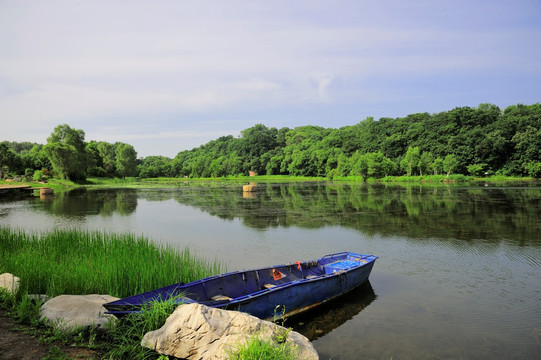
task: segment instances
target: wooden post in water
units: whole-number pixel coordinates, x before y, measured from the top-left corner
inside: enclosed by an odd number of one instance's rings
[[[54,195],[54,190],[50,188],[40,188],[40,196],[45,195]]]
[[[54,190],[50,188],[40,188],[40,199],[44,200],[45,199],[51,199],[54,195]]]
[[[243,198],[254,198],[257,190],[257,185],[253,182],[249,182],[251,183],[247,185],[243,185]]]

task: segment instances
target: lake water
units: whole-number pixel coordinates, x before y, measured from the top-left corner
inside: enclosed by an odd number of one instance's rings
[[[541,359],[541,188],[538,184],[503,186],[481,184],[474,186],[416,186],[309,183],[279,184],[260,184],[256,194],[243,194],[241,186],[219,183],[202,186],[183,185],[172,188],[99,190],[81,189],[58,194],[52,199],[27,198],[0,202],[0,225],[34,231],[57,228],[77,228],[127,232],[147,235],[155,241],[180,246],[188,246],[204,257],[221,261],[229,271],[318,258],[326,254],[344,250],[379,255],[368,283],[346,296],[297,318],[288,319],[285,323],[311,338],[322,359]]]

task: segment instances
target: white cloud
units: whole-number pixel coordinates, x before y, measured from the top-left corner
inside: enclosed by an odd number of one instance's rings
[[[387,101],[391,107],[398,88],[417,87],[419,77],[439,78],[442,85],[449,79],[464,78],[465,87],[473,73],[492,73],[500,78],[510,71],[522,71],[540,75],[539,49],[521,44],[533,44],[541,35],[539,25],[524,29],[502,21],[502,17],[518,19],[525,13],[498,2],[491,6],[491,19],[480,16],[486,9],[469,4],[466,13],[453,10],[455,5],[437,5],[426,1],[372,3],[355,1],[265,2],[240,2],[233,6],[224,2],[173,1],[89,2],[28,0],[24,2],[3,2],[0,14],[0,78],[10,85],[0,85],[0,118],[14,120],[20,125],[4,136],[59,123],[89,119],[126,119],[144,115],[158,122],[160,114],[208,114],[210,118],[274,109],[306,108],[310,106],[336,106],[337,112],[345,105]],[[425,93],[411,95],[419,101],[438,92],[433,89],[423,89]],[[507,9],[500,18],[495,8]],[[378,88],[381,83],[389,84],[387,88]],[[521,2],[518,9],[528,8]]]

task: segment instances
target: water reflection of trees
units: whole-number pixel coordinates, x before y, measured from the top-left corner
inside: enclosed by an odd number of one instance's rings
[[[133,189],[107,190],[88,190],[84,188],[79,188],[68,192],[62,192],[55,194],[54,198],[47,201],[40,202],[45,210],[54,214],[69,217],[84,217],[88,215],[96,215],[109,216],[115,213],[122,215],[128,215],[134,212],[137,206],[137,192]]]
[[[96,190],[80,189],[56,194],[52,200],[40,202],[41,206],[52,213],[72,217],[91,215],[131,214],[136,210],[138,198],[150,201],[163,201],[173,199],[182,204],[198,208],[212,215],[228,220],[241,219],[246,226],[259,229],[295,226],[305,228],[318,228],[326,226],[340,226],[359,230],[370,235],[377,234],[423,238],[435,237],[439,238],[478,239],[494,240],[509,239],[523,244],[529,242],[540,243],[538,239],[541,228],[541,190],[537,188],[518,187],[508,188],[504,187],[408,186],[373,184],[349,184],[296,183],[292,184],[260,184],[254,197],[244,198],[240,186],[204,187],[190,186],[174,189],[150,189],[140,190],[130,189]]]
[[[516,187],[512,188],[499,188],[440,186],[434,187],[373,184],[352,185],[348,184],[300,183],[296,184],[260,184],[256,197],[244,199],[239,187],[205,188],[187,187],[173,191],[171,196],[179,203],[196,207],[224,219],[240,218],[248,226],[259,229],[295,226],[306,228],[317,228],[327,226],[341,226],[357,229],[369,234],[400,235],[422,238],[433,237],[466,239],[479,238],[491,240],[506,239],[523,241],[537,241],[541,226],[541,191],[537,188]]]

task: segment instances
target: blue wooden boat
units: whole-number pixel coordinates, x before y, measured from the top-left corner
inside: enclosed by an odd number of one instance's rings
[[[235,271],[198,280],[187,284],[181,283],[168,286],[108,303],[104,305],[108,313],[121,317],[128,314],[138,312],[145,303],[173,298],[180,303],[200,303],[211,307],[241,311],[248,313],[263,319],[273,319],[276,314],[275,309],[279,305],[281,315],[290,316],[305,311],[346,293],[367,281],[377,256],[360,254],[349,252],[342,252],[325,256],[317,260],[300,262],[251,270]]]

